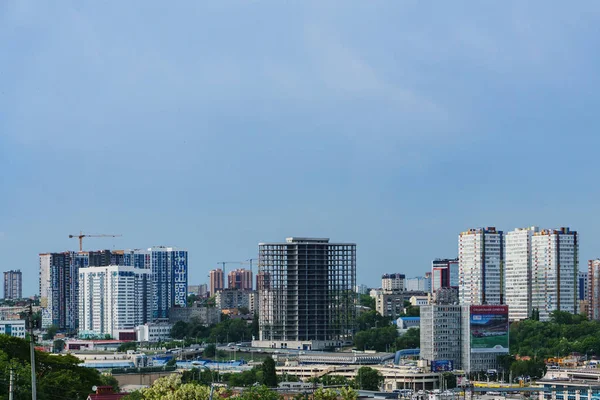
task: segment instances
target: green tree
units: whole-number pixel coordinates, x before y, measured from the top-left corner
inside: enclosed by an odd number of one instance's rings
[[[119,382],[117,380],[114,376],[106,374],[102,374],[100,378],[101,378],[101,386],[110,386],[112,387],[114,392],[116,393],[120,392]]]
[[[456,388],[457,384],[457,380],[456,375],[450,372],[446,372],[442,374],[442,378],[447,389],[451,389]]]
[[[137,350],[138,345],[137,344],[137,343],[133,341],[131,342],[122,343],[117,349],[118,352],[126,352],[129,350]]]
[[[401,336],[395,339],[395,350],[412,349],[418,348],[420,344],[420,328],[410,328]]]
[[[177,321],[173,326],[171,329],[171,337],[175,339],[183,339],[186,335],[188,329],[188,325],[186,322],[182,321]]]
[[[53,340],[58,330],[58,326],[54,325],[50,325],[46,330],[46,331],[43,335],[43,339],[46,340]]]
[[[380,372],[372,368],[368,367],[361,367],[358,371],[355,379],[358,385],[359,389],[377,391],[380,387],[384,380],[384,379]]]
[[[367,330],[373,328],[379,328],[384,327],[390,325],[391,321],[390,317],[384,317],[376,311],[374,310],[372,311],[367,311],[362,313],[357,317],[356,322],[358,330],[361,331]]]
[[[374,298],[367,294],[360,294],[359,297],[359,304],[362,306],[370,308],[375,311],[375,298]]]
[[[267,357],[263,362],[262,366],[263,378],[263,384],[269,387],[277,387],[277,382],[276,367],[275,362],[271,357]]]
[[[175,366],[177,362],[177,360],[174,356],[173,358],[169,359],[166,364],[166,366]]]
[[[236,399],[245,400],[278,400],[281,398],[277,393],[270,389],[266,386],[262,385],[260,386],[255,386],[244,390]]]
[[[340,395],[342,399],[343,400],[357,400],[358,398],[358,392],[352,388],[348,386],[345,386],[340,389]]]
[[[203,352],[203,356],[209,358],[215,357],[216,353],[216,348],[215,344],[211,343],[212,344],[209,344],[205,347]]]
[[[65,341],[60,339],[56,340],[54,340],[53,345],[53,352],[58,353],[62,352],[65,347]]]
[[[187,301],[187,305],[188,307],[192,307],[196,301],[197,301],[198,297],[196,294],[192,293],[190,294],[188,294]]]
[[[337,400],[338,398],[338,392],[333,389],[329,389],[319,388],[314,392],[313,399],[316,400]]]
[[[354,347],[361,350],[365,349],[370,349],[378,351],[389,351],[395,342],[398,335],[396,327],[392,325],[380,328],[372,329],[359,332],[354,336]]]
[[[97,370],[79,366],[80,360],[70,355],[58,357],[52,354],[36,351],[37,391],[39,400],[51,400],[55,397],[56,393],[60,393],[62,398],[69,399],[86,398],[91,391],[91,387],[95,385],[102,385],[102,378]],[[19,389],[19,395],[16,399],[31,397],[29,353],[29,343],[22,339],[4,335],[0,335],[0,371],[7,371],[12,367],[15,371],[16,385]],[[8,393],[8,380],[0,378],[0,393]]]

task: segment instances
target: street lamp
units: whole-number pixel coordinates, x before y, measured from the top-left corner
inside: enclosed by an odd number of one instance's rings
[[[204,365],[201,365],[198,367],[203,368],[204,368],[209,371],[211,378],[210,392],[209,396],[209,400],[213,400],[214,386],[214,377],[212,371],[208,367]],[[201,373],[199,373],[199,380],[200,382]]]

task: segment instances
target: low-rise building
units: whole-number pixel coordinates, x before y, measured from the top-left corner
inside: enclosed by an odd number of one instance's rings
[[[166,341],[171,339],[171,333],[172,325],[167,323],[146,323],[146,324],[137,326],[135,327],[136,337],[137,342],[153,342]]]
[[[219,323],[221,319],[221,312],[219,308],[203,305],[199,305],[194,307],[186,307],[184,308],[176,307],[169,310],[169,323],[174,324],[179,321],[188,322],[192,320],[197,320],[202,324],[208,326]]]
[[[424,305],[428,305],[429,303],[429,296],[419,295],[415,295],[417,296],[412,296],[409,300],[410,304],[413,306],[419,307]]]
[[[24,340],[26,331],[25,324],[25,320],[0,320],[0,334],[3,334],[15,337],[23,338]]]
[[[415,303],[417,303],[417,298],[420,299],[418,303],[422,302],[422,298],[427,299],[426,293],[420,292],[399,291],[397,292],[381,292],[376,295],[376,311],[380,313],[383,316],[388,316],[393,319],[397,318],[403,314],[405,310],[404,301],[411,302],[411,298],[415,296]]]
[[[420,317],[399,317],[396,321],[397,328],[399,335],[405,334],[407,330],[411,328],[419,328],[420,326]]]

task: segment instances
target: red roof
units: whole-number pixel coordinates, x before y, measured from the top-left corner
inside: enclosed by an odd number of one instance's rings
[[[90,394],[87,399],[88,400],[118,400],[127,395],[127,393],[104,393],[102,394]]]

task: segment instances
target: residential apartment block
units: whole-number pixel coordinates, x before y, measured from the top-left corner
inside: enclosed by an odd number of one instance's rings
[[[459,262],[458,257],[454,259],[436,259],[432,261],[431,282],[431,293],[435,292],[441,288],[455,287],[458,288],[459,278]]]
[[[545,321],[550,319],[550,314],[556,310],[566,311],[576,314],[578,309],[577,281],[578,277],[578,235],[576,231],[572,231],[567,227],[557,229],[546,229],[533,233],[531,245],[532,258],[531,297],[531,307],[539,312],[540,320]]]
[[[526,228],[518,228],[505,234],[505,301],[509,308],[509,319],[512,321],[518,321],[526,319],[530,317],[532,312],[532,305],[531,301],[532,297],[532,249],[531,247],[533,234],[539,232],[539,228],[534,226]]]
[[[252,290],[253,285],[252,276],[252,272],[248,270],[244,269],[235,269],[228,273],[228,289],[248,290]]]
[[[164,321],[168,320],[169,309],[176,307],[187,307],[188,267],[188,251],[172,247],[158,246],[148,249],[150,255],[152,278],[152,317],[154,321]]]
[[[152,287],[151,270],[129,266],[114,266],[80,268],[79,273],[79,333],[94,333],[100,335],[108,334],[115,338],[119,337],[119,331],[131,330],[150,321],[152,317]]]
[[[224,289],[224,290],[217,292],[215,300],[216,306],[219,310],[230,309],[247,308],[252,315],[257,310],[256,308],[257,292],[250,290]]]
[[[477,305],[488,304],[503,304],[503,232],[493,227],[470,229],[460,234],[458,242],[459,254],[459,300],[461,304],[469,304]]]
[[[210,287],[210,295],[213,296],[218,292],[224,289],[224,271],[219,268],[209,271]]]
[[[386,274],[382,275],[382,289],[387,292],[403,291],[405,288],[404,282],[405,280],[405,274],[394,273],[392,274]]]
[[[600,259],[593,260],[588,260],[587,295],[588,317],[591,320],[600,320]]]
[[[13,300],[22,298],[22,274],[20,270],[12,270],[4,272],[4,299],[9,299]]]

